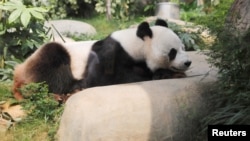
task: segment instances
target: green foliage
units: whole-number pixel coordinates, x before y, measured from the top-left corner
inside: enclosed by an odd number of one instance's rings
[[[1,82],[0,80],[0,101],[7,101],[11,96],[11,91],[10,93],[12,83],[8,82]]]
[[[10,79],[9,77],[14,65],[13,61],[7,61],[10,60],[22,60],[29,56],[33,51],[49,39],[46,35],[46,30],[44,27],[45,14],[47,10],[41,7],[36,7],[24,5],[20,0],[11,0],[7,2],[0,2],[0,45],[1,43],[0,50],[0,76],[1,80],[5,80]]]
[[[25,99],[23,103],[22,104],[25,110],[29,113],[28,117],[32,119],[33,118],[37,118],[46,120],[47,122],[51,121],[55,120],[54,119],[58,114],[61,110],[58,103],[53,97],[53,95],[48,92],[48,86],[44,83],[31,83],[21,88],[21,91]]]
[[[222,32],[226,16],[230,7],[232,4],[234,0],[220,0],[220,3],[216,5],[211,4],[209,5],[205,5],[205,7],[203,7],[202,11],[206,13],[205,15],[203,14],[194,19],[197,24],[207,25],[206,26],[211,29],[212,29],[218,33]]]
[[[191,21],[189,22],[194,21],[195,21],[199,19],[201,17],[205,16],[205,12],[203,11],[203,7],[197,7],[188,9],[186,8],[185,10],[185,7],[187,7],[185,4],[184,8],[181,9],[180,15],[181,19],[185,21]],[[182,5],[184,5],[183,3]]]
[[[21,91],[25,99],[21,104],[23,107],[26,112],[27,110],[28,115],[26,119],[25,118],[25,122],[33,122],[39,120],[45,121],[43,122],[47,124],[53,125],[54,126],[50,126],[49,130],[47,130],[49,138],[53,140],[59,125],[60,118],[63,111],[64,107],[59,105],[59,104],[54,98],[52,94],[48,92],[48,87],[49,86],[44,83],[31,83],[21,88]]]
[[[83,0],[51,0],[41,1],[35,0],[37,1],[29,1],[32,5],[43,6],[47,7],[49,9],[48,14],[50,18],[55,19],[60,19],[68,17],[83,17],[88,18],[93,16],[94,12],[94,4],[90,3],[92,4],[87,3]],[[27,1],[29,0],[25,0]]]
[[[214,65],[219,68],[220,77],[219,78],[218,92],[214,94],[212,99],[214,107],[210,116],[205,120],[207,123],[220,124],[250,124],[250,109],[249,105],[250,101],[250,74],[249,76],[250,68],[250,64],[249,60],[250,52],[250,44],[249,40],[250,36],[250,31],[245,35],[241,37],[237,37],[231,32],[225,31],[218,34],[218,37],[209,54],[211,58],[210,62]]]
[[[236,31],[232,32],[228,31],[224,24],[227,12],[233,1],[231,0],[221,0],[219,4],[215,6],[211,13],[207,14],[207,16],[200,18],[199,22],[209,27],[212,32],[217,36],[213,45],[210,47],[211,51],[208,55],[210,56],[210,61],[212,65],[216,66],[219,70],[219,79],[216,85],[215,92],[209,96],[211,103],[211,112],[203,121],[205,127],[208,124],[250,124],[250,110],[249,106],[250,100],[250,74],[249,76],[250,68],[249,58],[250,54],[250,44],[249,40],[250,36],[250,32],[249,32],[243,36],[235,36]]]
[[[156,7],[157,2],[155,1],[150,1],[149,4],[148,4],[144,7],[143,12],[145,12],[146,15],[152,15],[155,13]],[[147,13],[148,13],[149,14],[147,14]]]
[[[26,98],[24,101],[18,102],[13,99],[11,92],[11,87],[12,83],[0,82],[0,101],[9,101],[14,104],[21,104],[27,112],[27,116],[23,118],[12,126],[8,131],[9,132],[4,133],[4,136],[1,136],[1,140],[6,141],[12,140],[14,141],[18,141],[22,140],[29,141],[51,140],[55,140],[55,136],[59,126],[61,114],[62,114],[64,107],[63,105],[59,106],[57,101],[54,100],[52,96],[48,92],[47,86],[43,83],[36,83],[38,84],[33,83],[28,85],[21,89]]]
[[[201,47],[204,46],[204,43],[201,38],[200,35],[199,31],[197,32],[188,32],[185,30],[183,29],[187,28],[191,29],[192,28],[198,28],[194,26],[181,26],[174,23],[168,22],[169,28],[173,30],[179,37],[182,41],[185,46],[187,51],[200,50],[205,48]]]
[[[48,12],[45,9],[37,7],[38,8],[32,8],[34,7],[29,8],[24,5],[23,4],[21,1],[15,0],[17,1],[11,1],[4,3],[2,4],[4,5],[0,5],[0,9],[8,11],[12,11],[8,18],[8,23],[10,24],[16,21],[17,21],[18,18],[25,29],[29,23],[31,19],[31,15],[37,19],[39,19],[43,20],[44,18],[42,14],[44,12]]]
[[[17,123],[14,127],[9,129],[8,132],[5,133],[4,136],[1,136],[1,140],[4,141],[55,141],[54,137],[53,137],[48,133],[52,131],[53,132],[52,128],[54,128],[56,123],[47,123],[43,120],[39,119],[26,120],[28,119],[25,120],[21,120],[23,121]]]
[[[135,25],[142,21],[143,18],[140,17],[131,19],[132,20],[126,21],[112,19],[109,21],[108,22],[105,16],[106,15],[98,15],[93,18],[86,19],[82,20],[82,21],[90,24],[96,28],[96,31],[98,31],[98,34],[91,36],[81,35],[77,37],[77,36],[72,35],[66,36],[72,38],[76,40],[100,40],[106,37],[113,32],[117,30],[119,30],[123,29],[128,28],[132,25]],[[78,19],[76,20],[80,20],[82,19]]]
[[[0,68],[0,79],[1,77],[0,81],[11,81],[13,77],[13,74],[14,66],[18,64],[17,61],[5,61],[4,64],[5,65],[4,68]]]
[[[112,1],[110,6],[111,8],[111,12],[112,16],[116,19],[129,20],[131,16],[135,15],[132,13],[135,11],[135,7],[132,6],[135,4],[135,0],[115,0],[117,1]],[[85,0],[85,2],[92,3],[94,2],[95,4],[95,9],[97,12],[98,13],[106,13],[107,10],[106,6],[107,4],[102,0],[93,0],[95,1],[89,0]]]
[[[218,33],[222,31],[226,16],[227,13],[230,7],[234,0],[216,0],[212,1],[208,0],[210,1],[205,1],[205,4],[202,6],[197,6],[197,1],[193,1],[192,3],[188,4],[184,3],[180,3],[181,12],[181,19],[185,21],[190,21],[195,23],[198,24],[207,26],[209,28],[215,29],[215,31],[221,30]]]
[[[46,10],[40,7],[28,7],[24,5],[23,5],[21,1],[11,1],[4,3],[0,3],[0,11],[2,11],[2,14],[0,26],[1,27],[0,42],[1,46],[0,47],[0,52],[1,56],[0,57],[2,63],[3,61],[3,60],[7,60],[11,57],[22,59],[23,59],[27,56],[35,49],[43,43],[45,39],[47,39],[45,30],[43,26],[44,18],[43,14],[47,11]],[[0,67],[1,68],[3,68],[3,63]]]

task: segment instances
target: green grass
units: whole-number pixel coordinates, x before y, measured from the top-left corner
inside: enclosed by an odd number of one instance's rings
[[[75,36],[71,37],[77,41],[90,40],[99,40],[104,38],[113,32],[117,30],[128,28],[129,26],[137,24],[144,20],[145,19],[140,17],[132,20],[126,21],[111,19],[113,20],[108,21],[104,15],[99,15],[93,18],[85,19],[75,19],[73,20],[77,20],[85,22],[91,25],[96,29],[97,33],[96,35],[92,36],[89,37],[89,36],[84,35],[76,37]]]
[[[50,130],[51,126],[52,125],[47,124],[43,121],[41,120],[35,119],[31,121],[23,121],[17,124],[13,127],[9,129],[10,130],[6,132],[4,136],[1,137],[1,140],[4,141],[45,141],[50,140],[50,137],[48,135],[48,130]]]
[[[12,82],[0,82],[0,101],[4,101],[9,99],[13,99],[13,97],[11,93],[11,88]]]
[[[45,109],[37,108],[35,108],[35,113],[34,111],[30,114],[22,119],[21,121],[17,122],[12,126],[5,132],[0,132],[1,139],[0,140],[3,141],[45,141],[54,140],[55,135],[58,127],[60,116],[62,112],[63,107],[59,107],[56,109],[49,109],[49,107],[45,106],[42,107],[45,108],[47,107],[48,112],[49,111],[58,111],[54,115],[53,119],[50,119],[43,115],[42,114],[41,112],[37,114],[36,115],[37,111],[41,111]],[[51,102],[47,100],[32,101],[35,102],[33,103],[29,100],[26,100],[22,102],[17,102],[14,98],[11,93],[11,83],[9,82],[0,82],[0,101],[9,101],[12,103],[18,104],[25,105],[37,106],[39,104],[33,104],[35,103],[44,102],[47,101],[49,105]],[[39,96],[43,94],[45,95],[45,93],[41,93]]]

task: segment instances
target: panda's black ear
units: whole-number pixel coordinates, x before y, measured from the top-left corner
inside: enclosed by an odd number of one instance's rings
[[[155,23],[155,25],[164,26],[164,27],[168,27],[168,25],[166,21],[161,19],[157,19]]]
[[[147,22],[143,22],[138,26],[137,30],[136,35],[142,39],[143,41],[144,39],[145,36],[150,36],[148,37],[152,38],[153,34],[148,23]]]

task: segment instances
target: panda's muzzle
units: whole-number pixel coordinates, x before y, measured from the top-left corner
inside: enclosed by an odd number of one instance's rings
[[[185,72],[190,66],[192,62],[193,61],[187,61],[185,62],[184,62],[182,67],[177,67],[179,68],[172,66],[171,65],[170,69],[176,72]]]
[[[184,69],[179,69],[175,67],[171,67],[170,70],[177,72],[185,72],[187,69],[188,68]]]
[[[187,67],[189,67],[190,66],[192,62],[191,61],[187,61],[183,64]]]

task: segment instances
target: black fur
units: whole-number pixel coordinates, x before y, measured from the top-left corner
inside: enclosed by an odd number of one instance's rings
[[[164,27],[168,27],[168,25],[166,21],[161,19],[157,19],[155,23],[155,25],[164,26]]]
[[[149,69],[144,61],[142,62],[137,62],[133,60],[129,54],[125,52],[125,51],[119,43],[110,37],[107,37],[106,39],[96,42],[93,46],[92,50],[97,54],[100,61],[100,62],[97,68],[96,66],[96,71],[92,78],[88,80],[87,85],[89,87],[97,86],[101,86],[115,84],[144,81],[153,79],[152,78],[152,73]]]
[[[157,79],[174,78],[174,72],[170,70],[166,69],[160,69],[153,72],[149,69],[145,61],[146,60],[139,61],[135,61],[123,48],[119,42],[114,39],[110,36],[105,39],[101,40],[97,42],[93,45],[92,49],[97,55],[100,61],[100,63],[95,67],[95,71],[87,74],[92,76],[87,80],[87,87],[100,86],[125,83],[145,81],[150,80]],[[148,23],[144,22],[138,26],[137,32],[137,36],[143,40],[145,36],[153,37],[153,34],[150,28]],[[177,53],[176,49],[172,48],[169,53],[170,61],[175,59]],[[161,20],[158,20],[157,24],[167,25],[165,21]]]
[[[173,48],[172,48],[169,53],[168,56],[169,54],[169,60],[171,61],[175,59],[177,52],[177,50]]]
[[[136,32],[137,36],[143,40],[144,40],[144,37],[147,36],[151,38],[153,37],[153,34],[148,23],[147,22],[143,22],[138,26],[137,33]]]
[[[74,92],[76,90],[80,90],[84,88],[96,86],[101,86],[134,82],[145,81],[154,79],[158,79],[169,78],[175,74],[169,70],[160,69],[153,72],[149,69],[145,61],[146,60],[135,61],[123,48],[119,42],[115,40],[110,36],[102,40],[98,41],[92,46],[92,50],[89,55],[87,65],[85,69],[85,73],[83,75],[84,79],[76,80],[73,76],[70,66],[70,56],[66,49],[61,45],[57,43],[52,42],[47,44],[41,48],[34,60],[30,63],[27,70],[29,75],[30,73],[34,82],[46,82],[49,87],[49,91],[56,94],[66,94]],[[145,35],[152,38],[153,34],[150,28],[148,23],[144,22],[138,26],[137,32],[137,36],[144,40]],[[174,60],[177,52],[175,49],[171,49],[169,56],[170,60]],[[157,24],[162,23],[158,21]]]
[[[29,69],[27,69],[28,73],[34,76],[33,79],[34,82],[46,82],[47,85],[48,83],[49,91],[56,94],[64,94],[71,93],[77,89],[79,90],[85,87],[86,83],[82,80],[77,80],[73,77],[70,66],[70,57],[66,49],[61,45],[57,43],[54,42],[44,45],[37,55],[35,59],[32,63],[29,64]]]
[[[87,74],[92,76],[87,80],[87,87],[99,86],[103,86],[108,85],[135,82],[145,81],[157,79],[161,79],[174,78],[175,72],[172,71],[168,69],[159,69],[154,72],[153,72],[148,68],[146,63],[144,59],[144,61],[135,61],[123,48],[117,41],[113,39],[110,36],[105,39],[97,42],[93,45],[92,50],[93,51],[97,54],[100,61],[100,63],[95,67],[95,71]],[[174,59],[176,55],[177,51],[175,49],[171,49],[169,56],[172,59]]]

